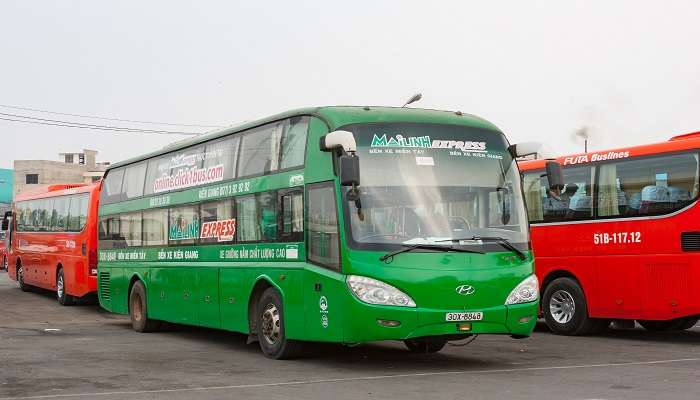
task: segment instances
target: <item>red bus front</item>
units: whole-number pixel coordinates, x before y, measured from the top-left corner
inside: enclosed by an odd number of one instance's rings
[[[520,164],[531,226],[531,239],[536,260],[535,267],[542,289],[542,312],[549,327],[556,333],[573,335],[591,333],[605,329],[613,319],[636,320],[649,330],[681,330],[694,326],[700,315],[700,298],[694,294],[700,289],[700,209],[698,205],[700,133],[676,138],[665,143],[562,157],[557,160],[563,167],[564,187],[549,188],[544,171],[544,160],[524,162]]]
[[[17,280],[23,290],[30,290],[33,286],[56,291],[60,304],[70,304],[79,298],[97,291],[97,211],[99,196],[99,185],[53,185],[48,188],[17,196],[9,226],[8,274],[12,279]]]

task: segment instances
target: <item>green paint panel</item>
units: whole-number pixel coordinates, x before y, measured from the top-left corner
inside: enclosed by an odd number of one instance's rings
[[[312,115],[307,139],[306,168],[265,176],[223,182],[100,206],[101,216],[219,199],[328,181],[334,182],[338,213],[338,229],[342,271],[333,271],[307,262],[308,241],[289,243],[246,243],[155,247],[99,250],[100,283],[109,286],[109,299],[100,290],[100,304],[108,310],[119,313],[128,313],[127,296],[131,279],[136,276],[146,284],[149,316],[167,321],[212,327],[245,333],[249,332],[249,301],[256,288],[275,287],[283,297],[287,335],[292,339],[353,343],[387,339],[402,339],[422,336],[460,334],[455,323],[445,322],[445,312],[478,311],[484,312],[484,320],[472,323],[472,333],[529,335],[534,327],[538,302],[508,306],[504,305],[505,299],[514,287],[534,272],[530,253],[524,262],[507,252],[498,251],[481,254],[414,252],[397,255],[388,264],[377,259],[387,251],[355,250],[347,246],[341,187],[334,173],[331,153],[318,151],[320,136],[345,125],[372,122],[417,122],[461,125],[485,129],[501,135],[495,126],[478,117],[450,112],[400,108],[321,107],[293,111],[193,139],[167,150],[175,152],[189,145],[254,127],[268,122],[300,115]],[[383,281],[404,291],[416,301],[417,308],[379,306],[362,303],[350,292],[345,279],[350,274],[370,277]],[[455,292],[455,286],[468,282],[478,290],[470,296],[461,296]],[[113,165],[110,169],[166,153],[162,150]],[[377,320],[401,321],[398,327],[381,326]],[[309,221],[304,220],[307,234]]]

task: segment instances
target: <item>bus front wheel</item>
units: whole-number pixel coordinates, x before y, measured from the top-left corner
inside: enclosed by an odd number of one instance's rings
[[[129,313],[133,329],[138,332],[152,332],[157,331],[160,325],[160,321],[148,318],[147,300],[145,287],[141,281],[136,281],[132,287],[129,297]]]
[[[572,336],[589,334],[604,331],[610,324],[610,320],[597,319],[589,318],[584,292],[580,286],[574,279],[564,277],[553,280],[545,289],[542,298],[542,309],[545,321],[550,330],[556,334]]]
[[[64,275],[62,267],[57,273],[56,284],[56,293],[58,302],[62,305],[65,306],[73,305],[75,301],[74,297],[66,293],[65,282]]]
[[[283,307],[281,296],[276,289],[270,287],[264,291],[258,303],[256,321],[256,332],[261,349],[265,356],[274,359],[287,359],[295,357],[299,355],[302,349],[302,343],[297,341],[288,339],[285,334],[285,327]]]
[[[667,331],[678,331],[690,329],[696,325],[699,319],[698,317],[684,317],[686,318],[681,318],[670,320],[659,321],[655,320],[638,320],[637,322],[644,328],[649,331],[654,331],[658,332]]]

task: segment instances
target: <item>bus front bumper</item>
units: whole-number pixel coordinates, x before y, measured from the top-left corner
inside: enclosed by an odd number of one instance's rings
[[[476,310],[440,310],[421,308],[383,307],[356,303],[351,313],[348,313],[344,333],[344,343],[358,343],[383,340],[401,340],[429,336],[450,336],[455,338],[477,334],[502,334],[520,337],[530,336],[537,320],[538,302],[511,305],[504,305]],[[479,321],[450,322],[446,321],[446,314],[453,312],[483,312],[483,319]]]

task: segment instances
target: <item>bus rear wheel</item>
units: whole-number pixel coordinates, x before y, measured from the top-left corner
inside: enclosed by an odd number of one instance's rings
[[[545,321],[550,330],[556,334],[571,336],[583,335],[602,332],[609,326],[611,320],[589,318],[584,292],[580,286],[574,279],[564,277],[553,280],[545,289],[542,298],[542,309]]]
[[[141,281],[137,281],[133,285],[129,295],[129,313],[133,328],[135,331],[144,333],[157,331],[160,326],[160,321],[148,318],[147,300],[145,287]]]
[[[75,299],[73,296],[66,293],[64,274],[62,268],[58,270],[56,281],[56,289],[57,299],[60,304],[64,306],[74,305]]]
[[[661,321],[657,320],[638,320],[637,322],[644,328],[649,331],[661,332],[666,331],[678,331],[690,329],[696,325],[699,319],[698,317],[685,317],[669,320],[665,320]]]
[[[28,292],[31,291],[31,286],[25,283],[24,280],[24,270],[22,265],[21,263],[17,265],[16,275],[20,290],[24,292]]]
[[[442,350],[447,343],[447,339],[439,337],[425,337],[421,338],[416,338],[412,339],[404,340],[404,343],[410,352],[415,353],[436,353]]]
[[[261,349],[265,356],[274,359],[287,359],[296,357],[301,353],[302,347],[302,343],[298,341],[287,339],[285,332],[285,327],[283,307],[281,296],[276,289],[270,287],[263,292],[258,303],[256,321],[256,332]]]

